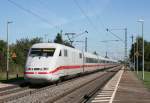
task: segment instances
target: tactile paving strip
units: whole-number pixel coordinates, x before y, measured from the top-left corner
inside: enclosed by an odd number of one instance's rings
[[[112,103],[113,100],[115,96],[115,94],[117,90],[121,77],[123,73],[123,69],[122,69],[109,81],[99,93],[97,93],[96,97],[93,99],[92,99],[90,103]]]

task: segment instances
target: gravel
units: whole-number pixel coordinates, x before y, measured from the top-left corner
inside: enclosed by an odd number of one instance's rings
[[[81,77],[77,79],[67,82],[64,83],[60,85],[54,86],[50,88],[48,88],[44,90],[28,95],[21,98],[10,101],[7,102],[10,103],[44,103],[50,100],[51,98],[51,100],[55,100],[55,96],[56,97],[62,96],[65,92],[68,92],[72,90],[73,88],[77,88],[82,85],[94,79],[99,77],[101,75],[107,72],[97,72],[99,73],[92,74],[87,76]]]

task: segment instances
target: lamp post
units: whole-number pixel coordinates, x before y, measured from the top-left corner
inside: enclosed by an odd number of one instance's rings
[[[85,39],[85,52],[87,52],[87,36]]]
[[[8,79],[9,67],[9,39],[8,30],[8,26],[11,22],[12,24],[12,21],[7,21],[7,29],[6,27],[7,31],[7,64],[6,77],[8,81]]]
[[[143,43],[142,50],[143,54],[142,59],[143,62],[142,63],[143,66],[142,71],[143,69],[142,75],[143,81],[144,79],[144,35],[143,30],[144,20],[141,19],[137,21],[137,22],[141,23],[142,29],[142,35]]]

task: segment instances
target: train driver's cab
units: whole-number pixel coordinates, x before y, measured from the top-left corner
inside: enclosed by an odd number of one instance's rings
[[[31,57],[53,57],[55,52],[55,48],[31,48],[29,55]]]

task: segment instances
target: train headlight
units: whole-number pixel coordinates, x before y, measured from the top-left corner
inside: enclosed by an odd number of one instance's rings
[[[48,70],[48,68],[43,68],[44,70]]]
[[[26,70],[32,70],[32,68],[26,68]]]

